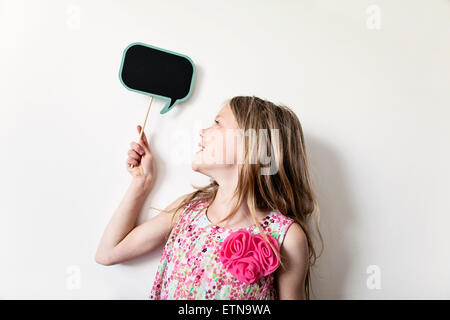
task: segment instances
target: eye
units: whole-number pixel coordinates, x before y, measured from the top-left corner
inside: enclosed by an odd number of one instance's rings
[[[219,123],[216,119],[215,122],[216,124],[220,124]]]

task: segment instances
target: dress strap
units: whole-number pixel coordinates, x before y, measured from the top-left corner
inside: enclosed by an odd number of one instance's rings
[[[181,230],[183,230],[187,228],[191,222],[192,216],[193,213],[197,211],[196,209],[200,208],[201,203],[194,204],[194,201],[190,201],[181,211],[180,215],[177,222],[174,226],[171,232],[171,240],[174,240],[175,238]]]
[[[272,235],[278,242],[279,247],[280,249],[288,229],[295,220],[284,215],[278,211],[275,211],[264,223],[264,229]]]
[[[189,227],[190,223],[191,225],[195,219],[197,219],[198,215],[206,205],[207,203],[206,201],[202,201],[198,202],[193,200],[187,204],[183,211],[182,217],[181,218],[180,223],[184,229]]]

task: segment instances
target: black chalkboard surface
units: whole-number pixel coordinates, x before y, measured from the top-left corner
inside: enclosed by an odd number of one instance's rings
[[[127,89],[150,96],[150,100],[145,118],[144,123],[140,132],[139,140],[141,140],[150,110],[153,98],[153,96],[164,99],[168,101],[159,114],[164,114],[173,108],[174,105],[187,99],[192,92],[195,74],[195,66],[191,59],[184,55],[160,48],[139,42],[135,42],[127,46],[123,53],[119,74],[119,78],[122,83]],[[132,169],[135,166],[130,165]]]
[[[119,77],[122,83],[127,89],[144,94],[168,100],[168,102],[160,112],[161,115],[172,109],[174,105],[187,99],[192,92],[195,74],[195,66],[192,60],[187,56],[146,44],[138,42],[129,45],[124,51],[121,65],[119,73]]]

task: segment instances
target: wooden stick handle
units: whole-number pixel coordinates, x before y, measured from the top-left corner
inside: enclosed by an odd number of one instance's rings
[[[147,120],[151,106],[153,98],[154,97],[150,96],[150,100],[147,111],[145,118],[144,123],[141,129],[138,141],[140,141],[142,137]],[[132,168],[134,168],[134,165],[132,164],[129,166]]]

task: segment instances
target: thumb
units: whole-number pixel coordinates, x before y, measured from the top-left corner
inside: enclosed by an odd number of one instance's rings
[[[150,150],[149,146],[145,133],[145,131],[144,131],[141,136],[141,140],[143,143],[144,147],[148,149],[149,152]],[[137,128],[139,135],[140,133],[142,129],[143,128],[139,125],[138,124]]]

